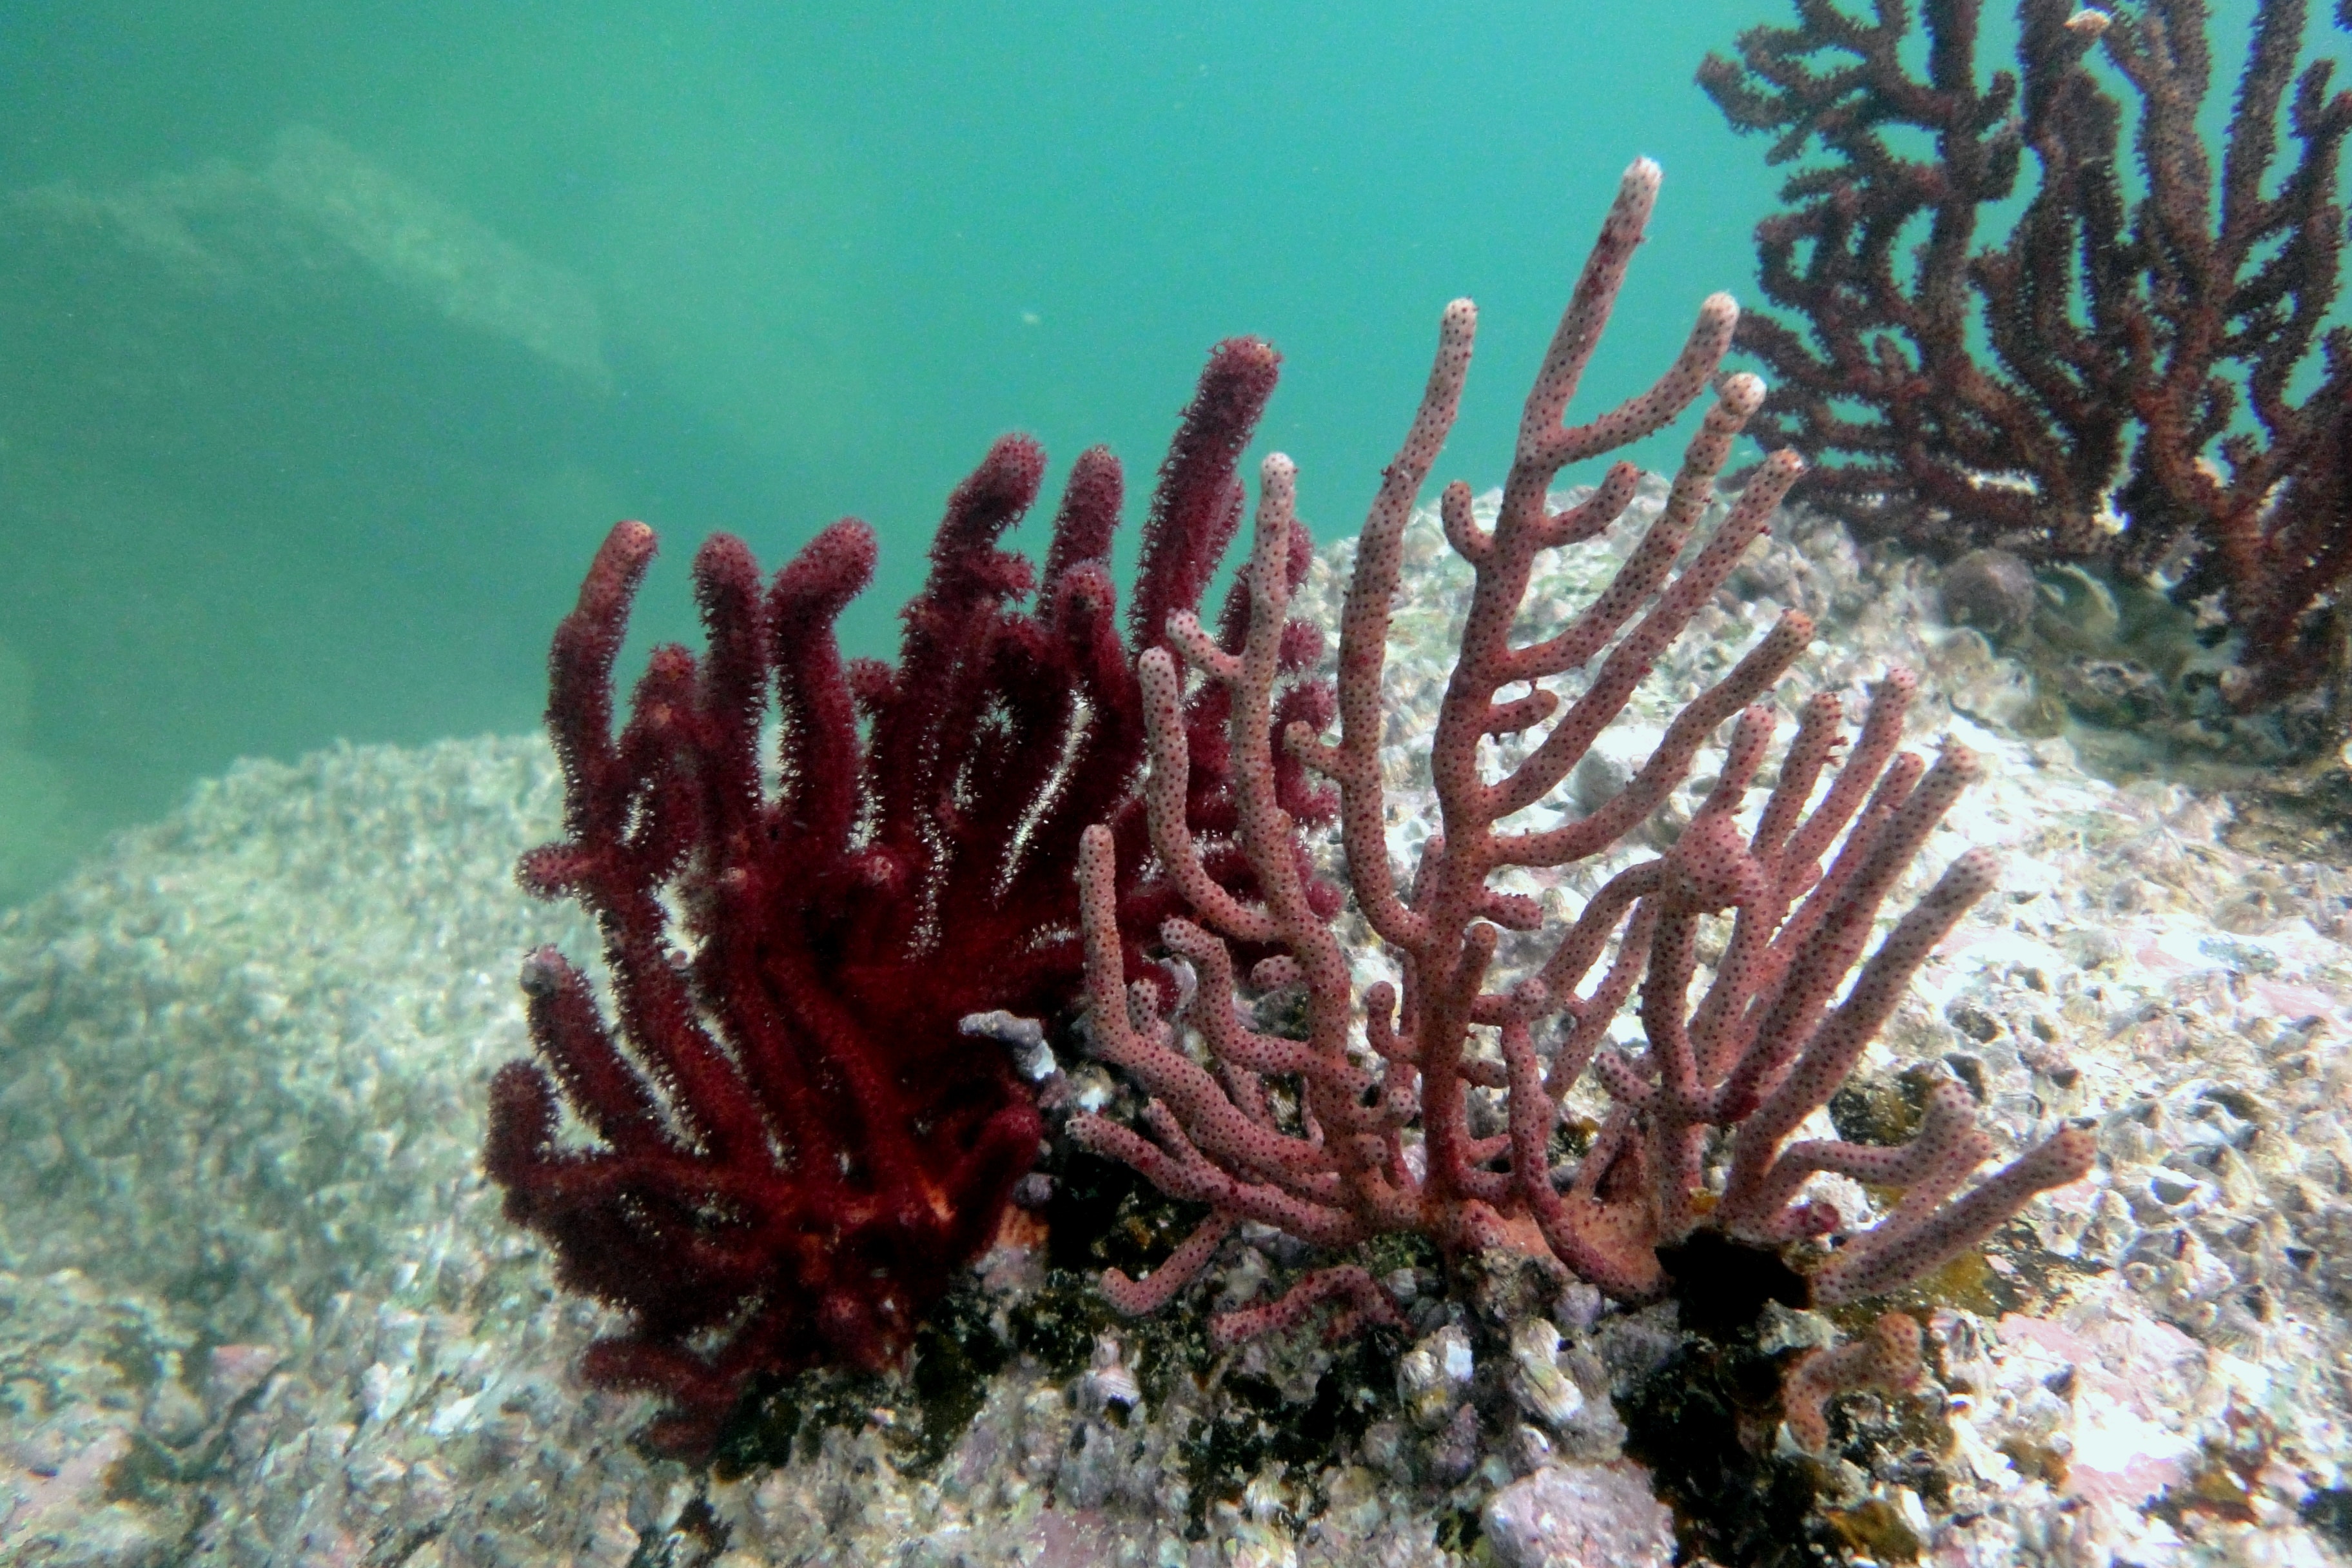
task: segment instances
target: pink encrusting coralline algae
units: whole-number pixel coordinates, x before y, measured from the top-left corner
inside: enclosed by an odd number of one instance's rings
[[[1146,1279],[1109,1271],[1104,1289],[1122,1311],[1151,1311],[1197,1277],[1237,1223],[1255,1221],[1334,1252],[1389,1233],[1421,1232],[1453,1258],[1496,1247],[1545,1255],[1621,1300],[1667,1295],[1675,1248],[1704,1232],[1767,1250],[1811,1239],[1811,1300],[1826,1305],[1886,1293],[1978,1245],[2040,1191],[2076,1181],[2092,1164],[2092,1134],[2066,1127],[1962,1194],[1992,1148],[1961,1085],[1937,1085],[1912,1141],[1893,1148],[1791,1137],[1840,1089],[1929,953],[1996,879],[1989,853],[1962,854],[1854,973],[1883,900],[1979,764],[1953,743],[1931,764],[1898,749],[1913,677],[1887,671],[1849,748],[1834,695],[1808,700],[1760,812],[1741,814],[1776,728],[1768,697],[1812,637],[1811,618],[1792,611],[1685,709],[1619,794],[1583,817],[1541,831],[1513,831],[1509,820],[1558,788],[1759,534],[1802,465],[1787,451],[1768,457],[1703,544],[1692,545],[1733,442],[1764,395],[1758,377],[1717,373],[1738,315],[1727,295],[1708,298],[1678,359],[1651,389],[1582,426],[1562,424],[1654,203],[1660,171],[1645,159],[1629,168],[1529,395],[1496,523],[1481,527],[1464,483],[1443,492],[1444,534],[1475,571],[1475,587],[1431,748],[1439,824],[1406,879],[1390,863],[1381,776],[1382,674],[1405,523],[1456,414],[1473,347],[1475,307],[1449,305],[1423,401],[1360,535],[1338,654],[1339,740],[1269,727],[1297,546],[1294,465],[1276,455],[1262,465],[1246,644],[1219,646],[1189,616],[1171,617],[1169,642],[1202,680],[1231,694],[1231,760],[1255,898],[1208,874],[1186,826],[1185,676],[1168,647],[1142,656],[1152,847],[1190,909],[1160,928],[1166,947],[1198,973],[1198,991],[1175,1017],[1150,980],[1129,986],[1115,918],[1116,851],[1104,828],[1086,835],[1078,868],[1094,1047],[1149,1091],[1140,1131],[1096,1115],[1072,1124],[1084,1146],[1129,1163],[1171,1196],[1211,1205],[1210,1217]],[[1547,490],[1565,465],[1622,447],[1667,425],[1712,385],[1715,395],[1661,513],[1607,589],[1556,635],[1517,647],[1508,640],[1538,553],[1600,535],[1634,499],[1638,470],[1621,460],[1585,500],[1553,511]],[[1706,803],[1668,851],[1607,881],[1530,974],[1488,988],[1499,932],[1541,928],[1537,904],[1491,885],[1497,871],[1586,861],[1636,834],[1727,722],[1724,763]],[[1360,913],[1399,963],[1402,985],[1372,984],[1358,1007],[1347,948],[1309,892],[1275,784],[1277,745],[1337,786],[1349,879]],[[1396,1321],[1396,1307],[1359,1263],[1310,1272],[1281,1298],[1216,1320],[1225,1342],[1290,1325],[1331,1300],[1349,1321]],[[1613,1105],[1581,1159],[1554,1163],[1562,1096],[1590,1068]],[[1822,1171],[1900,1193],[1879,1223],[1860,1231],[1805,1187]],[[1303,1038],[1253,1028],[1245,994],[1304,991]],[[1646,1048],[1633,1056],[1602,1047],[1638,978]],[[1475,1137],[1466,1105],[1473,1086],[1507,1096],[1507,1131]],[[1729,914],[1710,984],[1692,1000],[1702,924]],[[1525,756],[1490,779],[1479,763],[1482,742],[1526,735]],[[1538,684],[1599,663],[1571,701]],[[1901,1381],[1884,1353],[1855,1375]],[[1243,984],[1235,950],[1257,957]]]

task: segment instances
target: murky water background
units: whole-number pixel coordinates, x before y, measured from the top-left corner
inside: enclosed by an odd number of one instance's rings
[[[1785,8],[1753,0],[1653,7],[1614,4],[700,6],[416,4],[394,7],[21,0],[0,17],[0,905],[37,889],[106,828],[151,816],[236,756],[530,727],[537,720],[546,634],[610,521],[642,514],[670,546],[638,619],[646,635],[688,629],[681,565],[703,532],[733,529],[772,561],[845,511],[882,530],[883,575],[846,623],[857,650],[883,653],[946,491],[1001,430],[1031,429],[1063,464],[1095,440],[1121,452],[1139,498],[1208,345],[1234,331],[1269,336],[1288,363],[1263,440],[1300,458],[1306,507],[1324,538],[1352,532],[1417,392],[1440,306],[1466,292],[1484,307],[1481,363],[1446,470],[1491,483],[1506,463],[1514,405],[1621,168],[1642,153],[1665,163],[1668,190],[1588,395],[1618,396],[1655,373],[1710,289],[1752,293],[1750,233],[1776,179],[1690,83],[1700,57]]]

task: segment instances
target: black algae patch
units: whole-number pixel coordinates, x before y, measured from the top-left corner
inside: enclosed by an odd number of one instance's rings
[[[969,1281],[957,1287],[919,1332],[907,1368],[880,1375],[824,1369],[755,1380],[723,1428],[713,1466],[722,1479],[814,1457],[825,1430],[877,1427],[897,1469],[912,1477],[935,1474],[984,1405],[989,1381],[1017,1357],[1031,1357],[1051,1381],[1064,1382],[1087,1369],[1099,1335],[1115,1331],[1150,1410],[1190,1409],[1173,1455],[1189,1485],[1188,1534],[1202,1540],[1210,1509],[1240,1500],[1251,1479],[1273,1471],[1310,1491],[1336,1457],[1357,1448],[1367,1428],[1396,1412],[1395,1369],[1404,1341],[1391,1329],[1360,1330],[1327,1347],[1329,1362],[1304,1400],[1288,1398],[1274,1378],[1240,1370],[1251,1358],[1211,1344],[1206,1304],[1195,1300],[1137,1321],[1115,1315],[1097,1288],[1104,1267],[1147,1274],[1190,1232],[1207,1210],[1166,1199],[1125,1165],[1074,1152],[1055,1162],[1055,1191],[1045,1210],[1049,1238],[1043,1288],[1009,1303]],[[1393,1237],[1369,1251],[1365,1259],[1381,1272],[1438,1265],[1436,1251],[1416,1237]],[[1465,1514],[1454,1527],[1464,1542],[1475,1539],[1475,1514]]]
[[[929,1476],[954,1447],[985,1401],[988,1383],[1016,1353],[1033,1356],[1058,1381],[1085,1369],[1097,1335],[1115,1328],[1138,1349],[1131,1359],[1150,1398],[1164,1397],[1171,1369],[1201,1370],[1210,1359],[1197,1314],[1173,1311],[1137,1323],[1116,1318],[1095,1283],[1106,1266],[1141,1275],[1158,1265],[1209,1211],[1167,1199],[1124,1164],[1070,1149],[1053,1164],[1054,1193],[1045,1208],[1047,1274],[1044,1288],[1008,1308],[968,1279],[956,1287],[918,1331],[907,1368],[880,1375],[829,1368],[753,1380],[723,1429],[714,1459],[717,1471],[728,1479],[811,1454],[826,1428],[878,1425],[902,1474]]]
[[[1908,1071],[1898,1078],[1851,1076],[1832,1099],[1828,1110],[1841,1139],[1874,1146],[1892,1146],[1906,1142],[1915,1134],[1923,1115],[1925,1079]]]
[[[1473,1508],[1453,1510],[1442,1516],[1434,1534],[1433,1544],[1441,1551],[1461,1554],[1473,1562],[1492,1561],[1491,1552],[1486,1558],[1473,1557],[1481,1541],[1482,1526],[1479,1510]]]
[[[1734,1568],[1822,1568],[1845,1561],[1838,1533],[1815,1510],[1817,1489],[1813,1464],[1772,1457],[1772,1441],[1780,1417],[1780,1361],[1756,1349],[1752,1327],[1735,1344],[1694,1339],[1639,1384],[1619,1407],[1628,1429],[1626,1452],[1651,1470],[1658,1494],[1674,1510],[1680,1561],[1706,1559]]]
[[[2352,1555],[2352,1489],[2328,1488],[2312,1490],[2305,1499],[2298,1510],[2301,1521],[2326,1539],[2340,1552]]]
[[[1757,1247],[1702,1228],[1681,1246],[1661,1251],[1683,1329],[1696,1336],[1636,1386],[1618,1408],[1628,1427],[1626,1453],[1651,1469],[1658,1494],[1673,1509],[1682,1560],[1706,1559],[1734,1568],[1809,1568],[1845,1562],[1839,1531],[1818,1511],[1818,1467],[1773,1455],[1785,1355],[1769,1355],[1757,1347],[1757,1328],[1769,1302],[1802,1309],[1811,1297],[1807,1281],[1774,1249]]]
[[[1184,1240],[1210,1212],[1207,1205],[1181,1203],[1161,1194],[1131,1167],[1072,1147],[1061,1152],[1049,1171],[1055,1181],[1054,1194],[1043,1213],[1048,1228],[1047,1262],[1050,1268],[1095,1272],[1116,1266],[1135,1276],[1146,1273]]]
[[[1658,1257],[1673,1286],[1682,1327],[1690,1331],[1724,1342],[1751,1332],[1769,1301],[1797,1309],[1809,1305],[1810,1290],[1806,1280],[1785,1262],[1778,1251],[1734,1241],[1713,1230],[1701,1229],[1678,1247],[1661,1249]]]
[[[1122,1322],[1097,1289],[1095,1273],[1049,1268],[1043,1289],[1008,1310],[1006,1326],[1013,1350],[1035,1358],[1054,1379],[1066,1379],[1087,1366],[1097,1337]]]
[[[958,1441],[985,1401],[987,1381],[1008,1362],[1013,1348],[998,1331],[992,1304],[974,1283],[961,1284],[917,1332],[908,1366],[898,1373],[872,1374],[829,1368],[754,1380],[723,1428],[714,1456],[714,1470],[723,1479],[736,1479],[755,1469],[787,1463],[796,1451],[810,1457],[825,1428],[879,1426],[898,1468],[907,1475],[930,1475]]]
[[[814,1453],[820,1433],[830,1427],[853,1428],[864,1425],[877,1409],[887,1408],[892,1391],[887,1378],[820,1368],[786,1377],[765,1373],[751,1380],[722,1428],[713,1457],[713,1471],[721,1480],[732,1480],[757,1470],[789,1463],[799,1442],[804,1453]]]
[[[1337,1455],[1354,1447],[1374,1421],[1395,1411],[1395,1364],[1402,1342],[1391,1330],[1377,1329],[1355,1334],[1334,1349],[1333,1363],[1321,1375],[1311,1401],[1302,1404],[1286,1400],[1272,1382],[1253,1374],[1209,1367],[1212,1418],[1197,1425],[1180,1447],[1191,1495],[1187,1539],[1204,1540],[1206,1511],[1215,1503],[1240,1503],[1250,1479],[1278,1464],[1295,1479],[1312,1480]]]
[[[1768,1302],[1802,1309],[1809,1300],[1808,1281],[1778,1254],[1700,1230],[1685,1245],[1660,1255],[1671,1277],[1682,1327],[1695,1336],[1620,1402],[1630,1456],[1651,1468],[1658,1494],[1674,1510],[1682,1561],[1707,1560],[1732,1568],[1822,1568],[1853,1562],[1900,1563],[1916,1561],[1922,1545],[1896,1509],[1880,1499],[1864,1498],[1843,1506],[1823,1489],[1834,1476],[1822,1462],[1778,1449],[1781,1379],[1797,1352],[1765,1352],[1758,1340]],[[1948,1482],[1940,1465],[1951,1449],[1952,1435],[1938,1408],[1910,1399],[1842,1401],[1830,1411],[1832,1447],[1876,1475],[1899,1474],[1933,1506],[1948,1500]],[[1847,1338],[1865,1331],[1880,1312],[1899,1306],[1922,1314],[1934,1301],[1942,1275],[1904,1300],[1883,1299],[1831,1314]]]

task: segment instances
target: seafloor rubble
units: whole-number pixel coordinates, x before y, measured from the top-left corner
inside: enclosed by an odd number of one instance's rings
[[[1778,1350],[1825,1339],[1827,1321],[1779,1309],[1744,1346],[1690,1339],[1667,1306],[1631,1313],[1495,1278],[1448,1299],[1430,1258],[1402,1247],[1374,1259],[1411,1314],[1411,1335],[1325,1346],[1310,1333],[1213,1354],[1192,1311],[1115,1322],[1086,1284],[1099,1262],[1149,1260],[1167,1214],[1064,1155],[899,1380],[811,1377],[768,1391],[705,1472],[643,1456],[629,1441],[648,1404],[583,1389],[571,1373],[598,1312],[557,1292],[538,1244],[505,1226],[476,1165],[488,1069],[526,1048],[515,962],[536,942],[589,943],[512,887],[513,853],[553,831],[558,784],[537,741],[352,751],[238,769],[0,925],[0,1559],[56,1564],[895,1563],[1634,1563],[1689,1559],[2007,1563],[2331,1563],[2352,1551],[2352,875],[2231,847],[2231,805],[2175,784],[2095,780],[2066,737],[2021,739],[2029,678],[1940,617],[1927,567],[1858,552],[1837,528],[1794,517],[1755,555],[1659,668],[1570,795],[1593,795],[1784,606],[1814,612],[1824,631],[1790,685],[1854,692],[1893,661],[1921,671],[1913,743],[1956,731],[1993,763],[1922,857],[1917,886],[1969,843],[2000,850],[2004,881],[1948,945],[1832,1114],[1847,1132],[1914,1115],[1925,1063],[1969,1085],[2006,1151],[2055,1115],[2095,1119],[2103,1158],[2093,1178],[2036,1202],[1986,1255],[1894,1301],[1928,1324],[1931,1379],[1917,1399],[1858,1396],[1835,1406],[1831,1460],[1816,1468],[1754,1422],[1742,1378]],[[1448,667],[1465,571],[1423,520],[1391,658],[1392,837],[1417,836],[1415,742]],[[1304,1261],[1282,1237],[1244,1234],[1229,1241],[1205,1292],[1236,1305]],[[1057,1108],[1115,1103],[1122,1088],[1063,1038],[1028,1062]],[[1614,562],[1598,546],[1568,553],[1527,600],[1538,621],[1580,601]],[[1521,890],[1571,900],[1654,841]],[[1308,590],[1329,604],[1346,546],[1318,563]],[[1647,830],[1670,837],[1687,790]]]

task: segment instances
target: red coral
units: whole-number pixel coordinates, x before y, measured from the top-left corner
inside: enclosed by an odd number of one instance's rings
[[[532,953],[521,974],[539,1063],[511,1062],[495,1077],[486,1163],[513,1218],[549,1238],[565,1284],[625,1310],[629,1326],[590,1348],[584,1375],[601,1386],[658,1390],[669,1402],[648,1440],[673,1452],[706,1451],[749,1377],[834,1361],[875,1369],[901,1352],[922,1315],[995,1233],[1011,1187],[1037,1155],[1042,1122],[999,1046],[959,1032],[971,1013],[1052,1014],[1070,1000],[1082,967],[1073,883],[1080,830],[1102,820],[1145,842],[1135,787],[1145,737],[1129,650],[1118,637],[1108,555],[1123,494],[1118,461],[1097,447],[1073,468],[1031,611],[1032,566],[996,543],[1035,499],[1045,458],[1034,441],[1006,437],[955,492],[934,542],[929,584],[906,608],[899,661],[843,660],[834,623],[872,574],[874,531],[854,518],[827,527],[766,585],[746,545],[722,533],[705,542],[693,567],[708,650],[657,647],[614,739],[612,669],[656,537],[637,521],[614,528],[553,640],[549,725],[566,778],[566,837],[523,857],[519,879],[536,896],[577,898],[600,921],[618,1021],[608,1026],[585,977],[551,948]],[[1163,471],[1148,527],[1133,623],[1137,648],[1157,643],[1169,615],[1192,608],[1240,517],[1235,463],[1275,384],[1277,358],[1263,342],[1236,338],[1214,352]],[[1148,933],[1171,895],[1130,879],[1121,926]],[[1194,782],[1207,828],[1229,784],[1213,764]],[[759,736],[773,700],[776,775],[763,780]],[[1192,716],[1195,731],[1223,736],[1223,709]],[[594,1141],[562,1136],[566,1105]]]
[[[1978,89],[1979,0],[1923,0],[1920,41],[1904,0],[1875,0],[1865,22],[1827,0],[1796,0],[1797,26],[1749,28],[1734,60],[1710,55],[1698,78],[1737,130],[1772,135],[1771,163],[1823,154],[1791,175],[1758,234],[1764,295],[1801,317],[1801,329],[1759,312],[1743,318],[1738,342],[1775,375],[1757,433],[1824,463],[1807,479],[1807,497],[1866,532],[1892,533],[1941,554],[1991,543],[2038,558],[2093,562],[2132,575],[2173,571],[2183,603],[2214,596],[2240,644],[2228,693],[2242,707],[2269,703],[2323,680],[2331,657],[2327,619],[2352,572],[2347,407],[2352,405],[2352,329],[2326,329],[2341,284],[2340,157],[2352,126],[2352,92],[2330,92],[2332,60],[2296,67],[2306,31],[2305,0],[2262,0],[2218,160],[2199,130],[2213,63],[2199,0],[2158,0],[2109,13],[2062,0],[2021,0],[2018,72],[1997,71]],[[2029,151],[2038,173],[2007,238],[1980,246],[1979,224],[2018,191]],[[2137,96],[2137,181],[2126,165],[2124,107],[2092,68],[2097,52]]]

